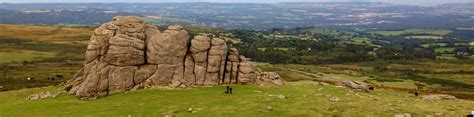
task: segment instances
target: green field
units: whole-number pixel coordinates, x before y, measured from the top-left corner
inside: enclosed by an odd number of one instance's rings
[[[370,39],[364,38],[354,38],[352,42],[351,43],[360,45],[364,45],[375,46]]]
[[[340,33],[335,30],[326,29],[322,28],[310,28],[312,29],[307,29],[303,31],[308,31],[312,33],[316,33],[331,34],[336,35]]]
[[[427,44],[421,44],[421,46],[425,48],[429,48],[435,46],[444,47],[448,45],[447,43],[429,43]]]
[[[292,48],[279,47],[275,47],[272,49],[283,51],[288,51]],[[256,48],[260,51],[265,51],[269,48]]]
[[[405,34],[411,33],[414,34],[426,34],[441,35],[445,35],[451,33],[452,31],[444,29],[404,29],[406,30],[394,31],[375,31],[374,33],[380,34],[386,36],[395,36]]]
[[[166,115],[187,116],[200,116],[204,117],[215,116],[233,116],[237,117],[248,116],[266,116],[270,117],[281,116],[393,116],[396,114],[408,113],[414,116],[425,116],[429,115],[448,116],[462,116],[471,111],[472,107],[473,101],[458,100],[445,100],[431,101],[425,100],[408,93],[403,93],[380,89],[369,93],[361,92],[354,92],[345,88],[341,88],[333,86],[323,86],[313,81],[301,81],[297,82],[288,82],[286,86],[276,87],[262,87],[251,85],[234,85],[234,94],[230,95],[223,93],[225,86],[202,88],[178,89],[147,89],[124,93],[116,94],[94,100],[80,100],[71,95],[62,94],[58,97],[39,100],[29,101],[25,100],[27,96],[36,93],[43,91],[58,92],[62,87],[50,87],[27,89],[4,92],[0,92],[0,116],[33,116],[37,117],[48,116],[134,116],[162,116]],[[278,98],[278,95],[283,95],[287,98]],[[188,112],[189,108],[195,112]]]
[[[440,53],[449,53],[453,52],[456,48],[452,47],[444,47],[440,48],[434,48],[435,52]]]
[[[443,39],[443,37],[439,36],[408,36],[404,38],[411,39],[435,39],[433,40]]]
[[[436,56],[436,59],[443,60],[459,60],[459,59],[453,56]]]
[[[54,55],[55,53],[48,52],[44,52],[32,51],[16,50],[18,51],[0,51],[0,63],[4,63],[19,62],[27,61],[40,60],[47,58],[54,57]]]
[[[162,17],[158,18],[148,17],[142,17],[141,19],[146,22],[148,23],[155,24],[159,25],[168,24],[179,22],[193,23],[194,22],[189,20],[177,18],[171,17]]]

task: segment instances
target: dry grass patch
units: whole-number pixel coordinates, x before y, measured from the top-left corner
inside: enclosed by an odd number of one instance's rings
[[[2,31],[0,31],[0,36],[15,37],[13,38],[24,39],[34,41],[43,41],[52,43],[63,44],[86,44],[89,40],[91,34],[92,36],[93,29],[91,28],[74,27],[74,28],[67,27],[61,26],[43,26],[23,25],[0,24],[0,29],[2,29]]]

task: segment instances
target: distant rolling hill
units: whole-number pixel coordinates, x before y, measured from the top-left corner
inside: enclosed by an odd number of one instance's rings
[[[0,19],[0,23],[5,24],[24,24],[47,25],[73,25],[77,24],[84,25],[94,25],[102,23],[107,21],[111,19],[112,17],[120,15],[137,15],[139,14],[128,13],[124,12],[110,11],[96,9],[78,10],[36,10],[14,11],[10,10],[0,9],[0,13],[1,15]]]

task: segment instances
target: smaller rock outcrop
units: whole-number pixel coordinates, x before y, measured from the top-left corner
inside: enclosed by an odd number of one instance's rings
[[[430,95],[426,95],[422,96],[422,99],[427,100],[449,100],[458,99],[454,96],[445,94],[432,94]]]
[[[29,96],[28,96],[26,100],[33,100],[44,99],[49,97],[53,97],[53,98],[57,97],[60,93],[61,95],[61,92],[59,92],[55,94],[53,94],[48,91],[46,92],[41,92],[37,94],[33,94]]]
[[[279,75],[277,73],[273,72],[264,72],[260,73],[257,73],[257,78],[255,82],[257,83],[255,84],[262,85],[268,84],[277,85],[284,85],[283,81]]]
[[[364,82],[359,81],[345,80],[347,81],[338,82],[337,85],[341,86],[345,86],[350,88],[353,89],[357,90],[366,91],[366,92],[370,91],[369,86],[370,85]]]

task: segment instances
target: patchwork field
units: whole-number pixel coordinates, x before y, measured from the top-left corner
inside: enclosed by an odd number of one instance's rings
[[[438,46],[440,47],[444,47],[448,45],[447,43],[429,43],[427,44],[421,44],[422,47],[427,48]]]
[[[436,40],[445,39],[443,37],[439,36],[408,36],[404,38],[411,39],[431,39]]]
[[[457,48],[453,47],[443,47],[439,48],[434,48],[435,52],[440,53],[448,53],[452,52]]]
[[[445,35],[451,33],[452,31],[444,29],[404,29],[406,30],[392,31],[375,31],[374,33],[380,34],[386,36],[393,36],[405,34],[424,34],[441,35]]]

